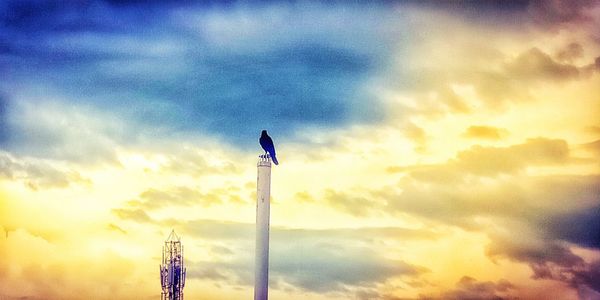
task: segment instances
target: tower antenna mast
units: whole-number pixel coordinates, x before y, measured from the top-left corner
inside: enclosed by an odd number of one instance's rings
[[[186,269],[184,265],[183,246],[181,243],[180,239],[173,230],[172,230],[163,247],[162,264],[160,265],[161,287],[162,287],[161,300],[183,300],[183,291],[185,284]]]

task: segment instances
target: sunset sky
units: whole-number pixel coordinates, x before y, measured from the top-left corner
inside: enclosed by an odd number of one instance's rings
[[[600,0],[470,1],[268,1],[264,2],[206,1],[0,0],[0,299],[160,299],[159,267],[163,243],[173,228],[183,241],[187,266],[186,299],[251,299],[253,294],[256,175],[260,130],[267,129],[275,143],[280,164],[272,169],[270,299],[600,299]]]

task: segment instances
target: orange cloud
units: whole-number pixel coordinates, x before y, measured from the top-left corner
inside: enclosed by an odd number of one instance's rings
[[[469,127],[463,135],[465,137],[470,138],[483,139],[498,140],[507,134],[507,130],[500,128],[489,126],[479,126],[475,125]]]

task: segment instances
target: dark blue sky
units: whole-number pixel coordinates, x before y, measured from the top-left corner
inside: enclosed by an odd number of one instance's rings
[[[277,135],[292,137],[294,132],[305,127],[337,128],[356,123],[373,122],[384,117],[379,102],[363,88],[369,78],[384,69],[387,56],[401,50],[402,30],[388,24],[401,22],[401,17],[388,11],[389,4],[339,6],[312,3],[251,5],[233,4],[219,5],[172,1],[143,2],[139,1],[8,1],[2,3],[2,24],[0,28],[0,67],[5,78],[2,84],[4,121],[9,129],[1,136],[5,145],[12,149],[26,146],[25,135],[17,121],[11,120],[19,111],[13,107],[16,102],[57,101],[70,106],[83,106],[114,115],[135,124],[135,129],[125,135],[137,135],[145,132],[182,133],[214,136],[240,146],[254,142],[261,129],[268,129]]]
[[[12,151],[44,147],[44,141],[52,140],[53,136],[26,124],[22,104],[44,107],[43,103],[74,108],[80,107],[90,114],[109,115],[128,124],[113,138],[132,142],[143,137],[159,138],[176,134],[182,136],[211,136],[241,148],[254,144],[262,128],[291,142],[304,128],[327,130],[377,122],[386,118],[385,108],[370,88],[373,81],[388,80],[391,86],[402,87],[418,84],[419,72],[410,78],[401,75],[389,79],[389,68],[401,69],[403,62],[410,60],[410,37],[413,24],[408,21],[403,10],[409,5],[433,7],[431,2],[397,2],[385,1],[350,4],[346,2],[274,2],[267,3],[195,1],[72,1],[11,0],[0,2],[0,70],[3,79],[0,83],[2,126],[0,143]],[[522,8],[526,1],[493,1],[480,4],[458,5],[452,2],[439,9],[456,10],[475,18],[495,16],[508,9]]]

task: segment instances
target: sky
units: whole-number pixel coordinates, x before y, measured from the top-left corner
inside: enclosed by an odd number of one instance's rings
[[[186,299],[249,299],[253,296],[256,177],[260,130],[267,129],[275,143],[280,164],[272,169],[270,275],[270,299],[600,299],[600,2],[592,0],[470,1],[216,1],[0,0],[0,299],[158,299],[161,291],[159,273],[162,245],[173,229],[185,246]]]

